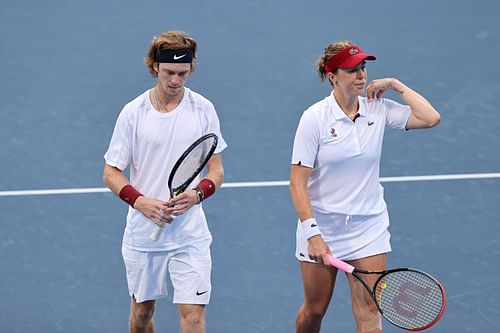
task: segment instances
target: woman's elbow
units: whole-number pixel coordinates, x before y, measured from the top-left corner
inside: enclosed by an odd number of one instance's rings
[[[420,117],[415,114],[411,116],[410,117],[407,124],[407,129],[418,129],[431,128],[436,126],[440,123],[441,119],[440,115],[437,111],[433,110],[433,112],[427,112],[424,116],[420,116]]]
[[[436,111],[434,116],[431,119],[428,124],[428,127],[431,128],[437,126],[441,121],[441,115]]]

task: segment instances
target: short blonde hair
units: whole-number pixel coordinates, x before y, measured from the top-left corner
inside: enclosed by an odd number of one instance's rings
[[[157,70],[155,68],[155,64],[158,64],[155,60],[156,51],[160,48],[163,49],[175,50],[184,49],[190,49],[193,54],[193,61],[196,57],[197,43],[192,37],[188,36],[185,32],[181,31],[169,31],[167,32],[162,32],[159,36],[155,36],[149,46],[144,62],[146,65],[150,74],[154,77],[158,76]],[[191,65],[191,73],[193,73],[195,68],[195,64],[193,62]]]

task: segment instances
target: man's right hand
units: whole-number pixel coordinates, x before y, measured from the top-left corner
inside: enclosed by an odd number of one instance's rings
[[[145,216],[150,219],[156,224],[164,228],[165,223],[172,223],[174,219],[172,215],[169,214],[167,210],[168,206],[167,202],[149,198],[142,196],[135,201],[134,208],[138,210]]]

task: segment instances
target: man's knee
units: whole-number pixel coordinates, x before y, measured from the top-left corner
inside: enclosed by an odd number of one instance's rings
[[[149,323],[153,318],[155,310],[154,301],[149,301],[142,303],[136,303],[133,301],[132,305],[131,318],[134,323],[139,327],[143,327],[149,324]]]
[[[182,317],[182,319],[185,325],[189,327],[199,327],[204,325],[204,316],[203,314],[195,313],[190,313]]]
[[[204,312],[204,305],[179,305],[182,326],[187,328],[191,328],[195,329],[196,328],[203,329],[205,325]]]

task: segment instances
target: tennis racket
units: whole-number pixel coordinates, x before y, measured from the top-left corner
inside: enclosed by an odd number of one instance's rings
[[[218,140],[217,135],[210,133],[201,137],[188,147],[176,162],[173,167],[169,175],[168,186],[171,199],[175,195],[183,192],[198,175],[203,169],[214,152],[216,148]],[[157,226],[151,235],[151,239],[157,240],[159,235],[163,228],[164,227]]]
[[[332,256],[328,256],[331,265],[347,273],[351,274],[362,283],[371,296],[382,316],[396,326],[411,331],[418,331],[426,329],[434,325],[442,316],[445,310],[446,304],[446,297],[444,288],[437,280],[427,273],[415,269],[407,268],[400,268],[382,271],[367,271],[356,268]],[[372,290],[360,275],[364,274],[374,274],[379,275]]]

